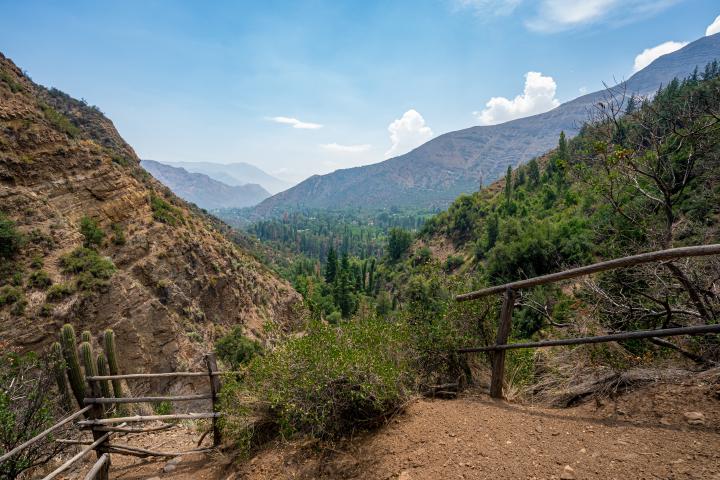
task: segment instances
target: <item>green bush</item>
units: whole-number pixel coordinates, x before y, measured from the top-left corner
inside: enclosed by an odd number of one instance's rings
[[[220,338],[215,344],[215,350],[219,358],[230,365],[234,370],[242,365],[246,364],[257,355],[262,353],[262,347],[257,341],[247,338],[243,333],[243,329],[239,326],[235,326],[228,334]]]
[[[23,294],[21,289],[11,286],[7,285],[0,288],[0,306],[13,304],[24,299]]]
[[[150,200],[151,208],[153,212],[153,218],[157,221],[173,226],[177,225],[184,222],[184,218],[180,209],[172,205],[160,197],[155,195],[151,195]]]
[[[80,136],[81,131],[77,126],[70,121],[67,117],[50,106],[46,104],[40,104],[41,108],[46,119],[59,131],[66,134],[72,138],[76,138]]]
[[[407,351],[408,331],[404,325],[370,318],[343,323],[337,328],[315,322],[304,336],[287,340],[272,351],[251,361],[245,378],[239,383],[228,383],[223,391],[223,410],[228,414],[223,420],[223,427],[228,435],[246,449],[251,442],[255,423],[251,419],[260,413],[249,408],[247,398],[254,398],[267,407],[264,421],[274,424],[285,435],[305,435],[315,438],[335,438],[358,428],[371,427],[396,409],[409,395],[412,377],[408,360],[403,353]]]
[[[36,270],[31,273],[28,279],[28,286],[32,288],[45,289],[52,285],[52,281],[48,274],[45,270]]]
[[[397,261],[402,257],[412,244],[412,233],[401,228],[393,228],[389,231],[388,240],[388,255],[391,261]]]
[[[71,284],[64,283],[59,283],[51,286],[48,290],[46,296],[46,301],[56,301],[61,300],[66,297],[72,295],[75,291]]]
[[[107,281],[116,272],[116,267],[110,259],[102,256],[94,250],[85,247],[81,247],[68,254],[61,258],[61,265],[64,273],[73,274],[77,276],[77,287],[81,290],[101,290],[107,287],[108,283]]]
[[[444,263],[443,267],[446,273],[450,273],[458,268],[463,265],[464,261],[463,256],[449,255]]]
[[[4,214],[0,213],[0,258],[9,259],[15,256],[22,246],[23,238],[16,228],[15,223],[7,218]]]
[[[87,248],[97,247],[101,245],[105,235],[105,233],[98,225],[97,221],[87,216],[83,216],[80,223],[80,233],[84,236],[83,246]]]
[[[121,246],[126,244],[126,239],[125,234],[120,224],[114,223],[111,228],[113,233],[112,243],[115,245]]]

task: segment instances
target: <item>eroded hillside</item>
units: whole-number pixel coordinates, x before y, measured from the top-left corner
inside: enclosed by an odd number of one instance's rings
[[[20,240],[11,253],[0,257],[0,348],[21,351],[40,350],[56,338],[59,327],[66,321],[96,334],[109,327],[116,331],[122,367],[125,371],[164,371],[192,367],[214,339],[232,325],[243,324],[248,334],[261,337],[266,321],[288,328],[302,310],[300,295],[212,227],[210,221],[178,199],[140,167],[138,157],[100,110],[59,92],[34,84],[8,59],[0,54],[0,208],[6,229],[19,232]],[[89,241],[79,232],[82,219],[106,233],[90,249],[81,248]]]

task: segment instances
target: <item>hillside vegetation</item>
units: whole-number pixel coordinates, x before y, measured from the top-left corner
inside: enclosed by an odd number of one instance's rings
[[[457,304],[452,295],[474,288],[547,273],[599,260],[670,247],[718,242],[720,219],[720,72],[716,62],[685,80],[671,82],[648,100],[610,92],[574,140],[561,135],[556,149],[514,170],[508,169],[505,180],[473,194],[459,197],[448,210],[428,220],[413,244],[411,233],[395,229],[372,277],[378,290],[362,294],[355,309],[335,319],[316,308],[305,337],[286,339],[265,354],[245,356],[246,374],[226,389],[227,431],[246,449],[275,432],[331,439],[371,424],[393,413],[414,392],[431,392],[439,385],[458,390],[482,377],[484,357],[456,355],[457,347],[492,343],[497,325],[498,299]],[[514,317],[512,340],[567,337],[603,332],[716,323],[720,312],[719,259],[703,258],[636,267],[522,292]],[[720,337],[712,335],[668,342],[635,341],[534,351],[509,351],[507,396],[526,395],[565,405],[604,388],[607,380],[616,387],[642,381],[644,375],[622,376],[627,370],[679,366],[706,366],[720,358]],[[333,292],[343,269],[354,270],[347,257],[339,265],[333,250],[325,263],[322,286]],[[313,289],[301,289],[312,308]]]

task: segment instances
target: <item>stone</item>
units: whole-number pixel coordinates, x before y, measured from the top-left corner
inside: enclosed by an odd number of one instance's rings
[[[685,412],[683,415],[688,424],[693,425],[705,425],[705,417],[703,413],[695,411],[691,411],[689,412]]]
[[[163,468],[163,472],[168,473],[173,471],[178,467],[174,464],[167,463]]]
[[[575,473],[573,468],[568,465],[567,464],[564,468],[562,473],[561,473],[559,478],[562,480],[575,480],[576,478]]]
[[[397,480],[412,480],[412,478],[409,472],[407,471],[402,471],[397,478]]]

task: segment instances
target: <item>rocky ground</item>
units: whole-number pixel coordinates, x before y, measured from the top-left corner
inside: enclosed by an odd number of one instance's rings
[[[700,376],[673,383],[655,383],[614,399],[593,400],[574,408],[558,409],[494,401],[481,393],[469,393],[456,400],[416,400],[381,430],[360,435],[321,449],[317,444],[301,442],[268,445],[247,462],[233,462],[231,454],[196,455],[175,460],[140,460],[129,457],[113,456],[112,478],[136,480],[154,478],[226,480],[231,479],[390,479],[394,480],[445,479],[720,479],[720,391],[714,377]],[[194,448],[199,436],[195,428],[181,427],[170,431],[122,440],[140,447],[175,450]]]

